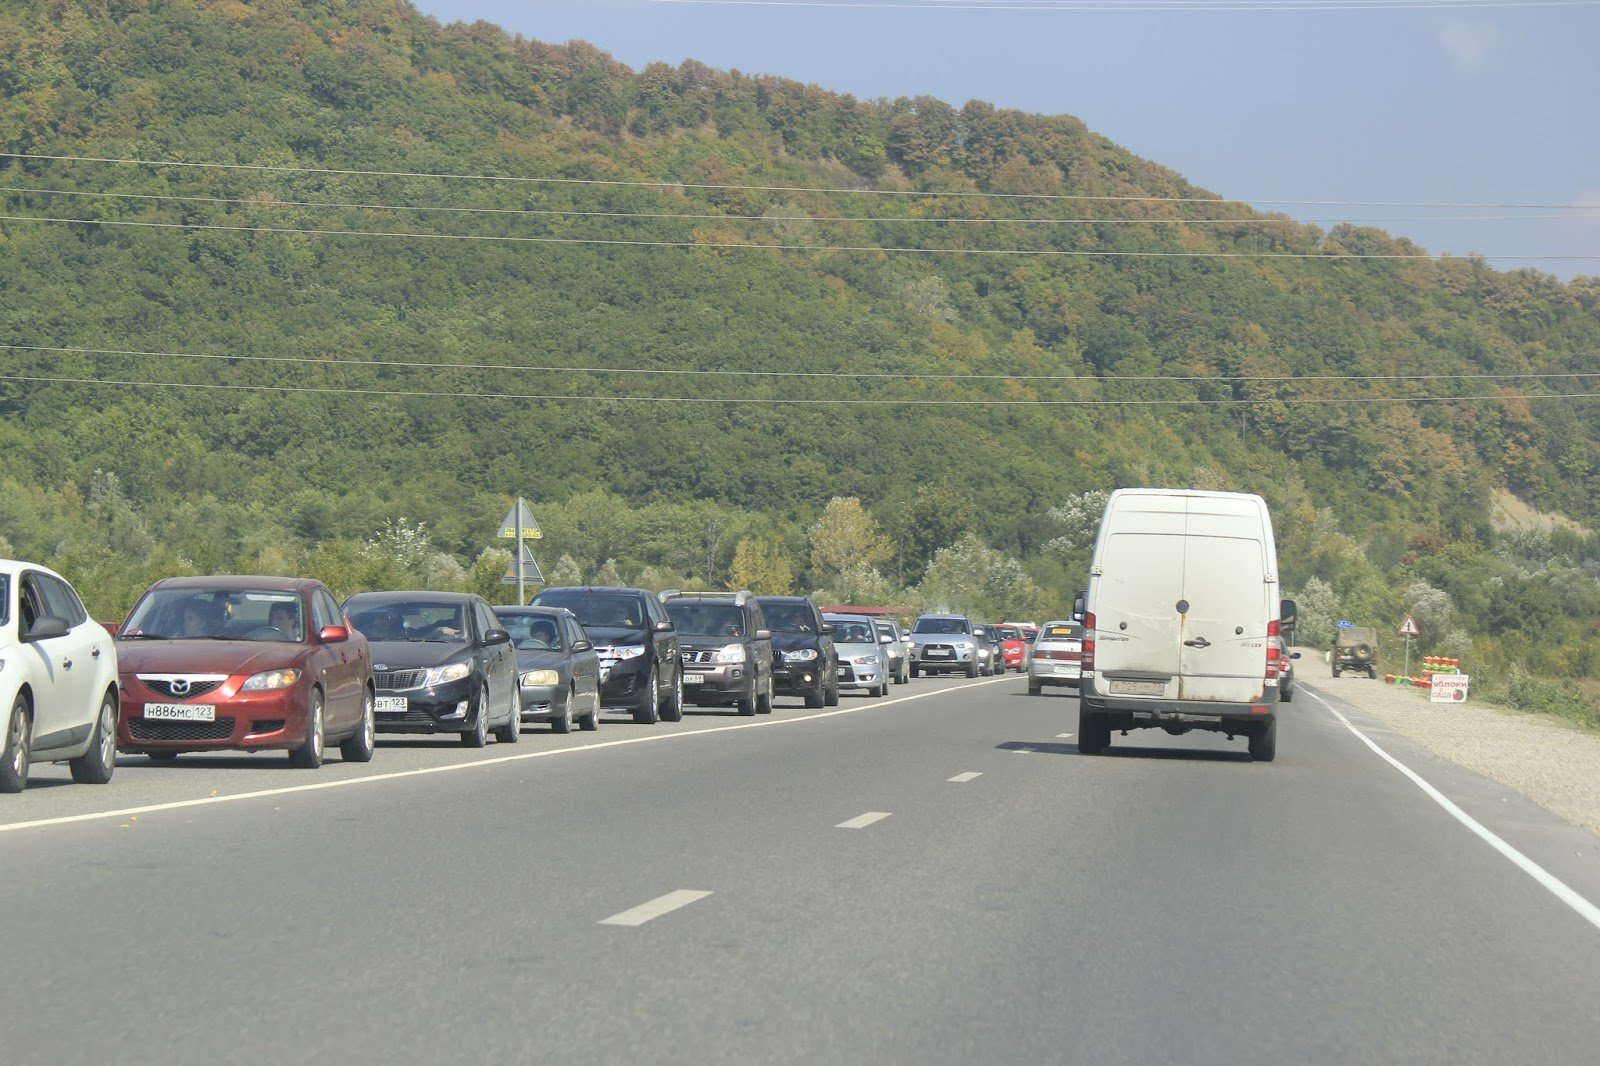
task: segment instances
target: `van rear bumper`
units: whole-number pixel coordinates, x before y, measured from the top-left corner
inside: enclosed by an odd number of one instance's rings
[[[1266,720],[1274,717],[1277,698],[1275,690],[1268,690],[1260,703],[1225,703],[1204,701],[1162,700],[1090,695],[1087,691],[1080,697],[1083,710],[1131,721],[1139,725],[1160,725],[1171,723],[1199,725],[1244,720]]]

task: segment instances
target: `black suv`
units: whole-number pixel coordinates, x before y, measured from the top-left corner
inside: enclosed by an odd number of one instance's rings
[[[628,708],[637,723],[652,724],[660,720],[681,721],[683,710],[683,690],[679,640],[672,623],[658,599],[646,589],[618,587],[554,587],[541,590],[532,600],[531,605],[566,608],[574,613],[595,645],[602,671],[601,701],[604,706]]]
[[[804,697],[808,709],[839,704],[837,657],[832,637],[833,625],[824,621],[815,605],[807,596],[763,596],[757,598],[768,627],[772,633],[774,690],[776,694]]]
[[[742,716],[771,712],[774,686],[772,636],[765,623],[761,608],[752,593],[682,592],[672,590],[661,592],[661,600],[681,639],[684,692],[697,705],[735,705]]]

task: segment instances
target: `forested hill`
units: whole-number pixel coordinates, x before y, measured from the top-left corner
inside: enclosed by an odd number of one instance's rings
[[[1140,482],[1261,491],[1273,506],[1291,587],[1315,575],[1374,610],[1443,552],[1488,559],[1492,491],[1589,524],[1600,519],[1600,424],[1589,378],[1600,348],[1600,281],[1498,272],[1479,260],[1441,260],[1372,228],[1319,229],[1251,212],[1123,150],[1075,120],[922,99],[865,102],[793,82],[685,64],[630,70],[591,47],[525,41],[486,24],[442,26],[397,0],[11,0],[0,8],[0,172],[6,202],[0,227],[0,548],[70,563],[111,603],[158,570],[332,567],[334,551],[425,522],[427,544],[470,568],[512,495],[522,493],[587,578],[607,559],[629,580],[643,568],[721,584],[741,542],[791,558],[799,586],[821,586],[806,534],[832,496],[858,497],[895,546],[878,565],[890,586],[914,586],[934,552],[969,531],[1027,568],[1045,605],[1081,581],[1082,550],[1051,512],[1087,491]]]

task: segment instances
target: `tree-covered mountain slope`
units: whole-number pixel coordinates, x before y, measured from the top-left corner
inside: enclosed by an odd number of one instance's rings
[[[1600,429],[1593,384],[1600,350],[1600,284],[1441,258],[1371,228],[1317,229],[1226,201],[1096,135],[1078,121],[925,99],[864,102],[797,83],[686,64],[631,70],[586,45],[546,46],[483,24],[441,26],[398,0],[15,0],[0,8],[0,344],[0,534],[12,551],[74,562],[113,609],[154,571],[336,567],[342,551],[425,525],[428,546],[471,568],[512,496],[529,495],[556,551],[590,577],[607,560],[630,581],[644,568],[720,585],[744,541],[787,555],[802,588],[828,582],[808,564],[807,533],[832,497],[858,497],[895,546],[880,575],[894,589],[918,582],[937,551],[968,533],[1029,569],[1042,607],[1080,584],[1083,552],[1052,512],[1084,493],[1134,482],[1260,491],[1274,508],[1289,586],[1326,581],[1336,603],[1389,611],[1416,580],[1441,589],[1470,566],[1438,566],[1452,551],[1504,582],[1593,566],[1592,538],[1570,533],[1541,560],[1495,551],[1490,499],[1495,489],[1592,527],[1600,518]],[[1563,642],[1592,636],[1593,614],[1567,604]],[[1461,606],[1456,624],[1486,633],[1490,617]]]

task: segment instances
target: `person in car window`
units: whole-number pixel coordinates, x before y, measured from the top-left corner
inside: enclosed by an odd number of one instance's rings
[[[273,604],[269,610],[268,625],[275,628],[287,638],[294,640],[299,640],[298,612],[294,604],[287,602],[279,602]]]

